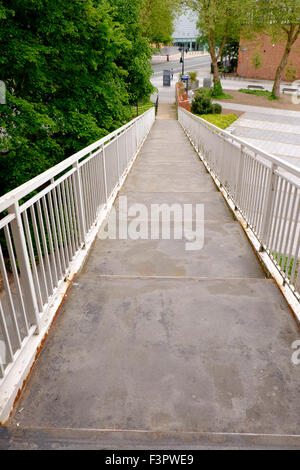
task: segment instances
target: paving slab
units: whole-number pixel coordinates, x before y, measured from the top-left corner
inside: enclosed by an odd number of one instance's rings
[[[146,174],[148,173],[154,175],[169,174],[171,173],[175,175],[182,174],[188,175],[191,174],[205,174],[208,172],[203,165],[199,165],[199,161],[189,162],[172,162],[168,163],[166,162],[154,163],[150,161],[146,162],[142,159],[136,162],[131,171],[133,173],[142,172]]]
[[[258,128],[249,128],[244,125],[240,126],[235,130],[234,135],[241,137],[252,139],[261,140],[272,142],[281,143],[285,143],[300,146],[300,131],[298,127],[299,134],[291,132],[287,131],[283,132],[277,129],[273,130],[264,129]]]
[[[23,411],[15,415],[12,422],[20,427],[48,427],[119,430],[188,431],[289,434],[300,434],[300,375],[291,362],[291,344],[298,336],[296,325],[281,295],[271,280],[194,280],[108,279],[86,278],[81,274],[70,292],[34,370],[19,407]]]
[[[213,278],[217,277],[232,278],[264,278],[263,272],[256,258],[250,250],[243,231],[238,222],[216,222],[197,222],[200,230],[203,224],[204,236],[204,245],[201,250],[193,251],[187,251],[186,246],[188,239],[174,240],[173,231],[183,227],[181,223],[171,227],[171,240],[97,240],[93,250],[83,272],[87,274],[100,275],[161,276]],[[146,225],[151,234],[150,223]],[[160,235],[162,232],[162,224],[160,224]]]
[[[194,161],[196,157],[192,147],[189,143],[183,145],[174,141],[162,143],[158,140],[157,145],[154,141],[153,145],[145,145],[142,151],[143,153],[142,155],[146,157],[152,156],[155,162],[158,156],[164,159],[159,161],[168,161],[169,158],[181,156],[181,161],[190,162]]]
[[[224,222],[232,222],[235,220],[233,214],[228,209],[223,197],[220,192],[211,191],[207,192],[196,193],[190,192],[186,193],[182,192],[156,193],[152,193],[142,192],[144,193],[130,192],[126,193],[128,207],[137,204],[143,204],[151,215],[151,209],[153,204],[166,204],[170,206],[174,204],[180,204],[183,208],[184,204],[192,204],[192,220],[198,218],[196,211],[196,204],[204,204],[204,217],[205,221],[214,221],[218,220],[220,224]],[[118,197],[115,204],[117,215],[119,211],[119,197]],[[170,212],[171,220],[174,220],[174,213]],[[121,197],[125,196],[125,194],[121,193]]]
[[[154,175],[140,171],[138,172],[130,173],[124,185],[123,192],[131,191],[140,192],[167,192],[165,193],[174,192],[198,192],[217,191],[217,190],[209,174],[203,174],[201,175],[192,173],[184,177],[180,174],[171,171],[169,174]]]
[[[300,167],[300,138],[299,134],[300,112],[292,112],[294,111],[260,108],[235,104],[232,109],[244,110],[246,112],[226,130],[250,144],[270,154],[284,159],[287,163],[291,163],[296,166]],[[225,104],[225,108],[229,103]]]

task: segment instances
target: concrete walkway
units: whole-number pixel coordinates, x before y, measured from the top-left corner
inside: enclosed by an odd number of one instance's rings
[[[221,448],[300,447],[300,367],[292,364],[292,343],[299,338],[299,330],[282,296],[272,280],[266,278],[238,222],[234,220],[223,199],[175,119],[158,119],[155,124],[122,190],[129,203],[142,203],[148,206],[154,203],[203,203],[205,207],[205,244],[201,251],[191,252],[185,251],[185,240],[97,240],[84,268],[75,281],[52,329],[8,427],[0,432],[0,448],[144,448]]]

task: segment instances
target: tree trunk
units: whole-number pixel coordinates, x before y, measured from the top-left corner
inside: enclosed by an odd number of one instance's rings
[[[218,66],[218,61],[214,54],[213,56],[211,53],[211,57],[213,66],[213,80],[214,84],[215,84],[219,83],[220,79],[220,76]]]
[[[291,40],[288,40],[283,56],[279,65],[276,71],[276,73],[273,87],[272,94],[278,98],[280,98],[280,86],[284,70],[288,62],[289,54],[290,56],[291,49],[292,43],[291,45]]]
[[[210,31],[207,35],[208,39],[209,51],[210,54],[213,67],[213,80],[214,84],[215,84],[219,83],[220,79],[218,67],[217,63],[218,59],[218,55],[216,55],[215,33],[214,31]]]
[[[277,69],[274,83],[272,93],[274,95],[278,98],[280,98],[280,84],[284,70],[288,62],[288,60],[292,47],[298,38],[300,34],[300,25],[291,24],[289,28],[283,27],[284,30],[287,35],[287,40],[285,50],[283,56],[279,65]]]

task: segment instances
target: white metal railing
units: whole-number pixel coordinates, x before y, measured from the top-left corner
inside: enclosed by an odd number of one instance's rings
[[[299,301],[300,235],[300,169],[282,160],[248,144],[235,136],[212,125],[206,121],[179,107],[178,114],[179,121],[204,163],[217,179],[232,202],[252,231],[260,244],[260,250],[267,253],[285,282],[288,286]]]
[[[84,249],[92,231],[106,214],[106,210],[114,199],[155,119],[155,109],[153,108],[109,135],[93,144],[28,182],[0,198],[0,288],[0,423],[1,421],[1,388],[7,375],[30,339],[42,334],[41,320],[52,304],[61,284],[66,284],[66,280],[74,267],[80,253]]]

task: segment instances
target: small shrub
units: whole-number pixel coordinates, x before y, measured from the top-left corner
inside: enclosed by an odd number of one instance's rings
[[[206,96],[202,93],[198,93],[195,97],[192,103],[191,108],[192,112],[195,114],[209,114],[213,113],[213,107],[210,96]]]
[[[190,79],[192,82],[196,82],[197,80],[197,72],[193,71],[195,72],[188,72],[189,77],[190,75]]]
[[[213,91],[209,88],[199,88],[197,91],[198,94],[201,94],[207,97],[211,98],[211,91]]]
[[[213,107],[213,114],[221,114],[222,112],[222,106],[220,104],[217,103],[212,105]]]
[[[194,114],[202,115],[207,114],[221,114],[222,110],[222,108],[220,104],[213,104],[211,100],[211,97],[210,90],[202,89],[197,93],[192,103],[191,110]]]

